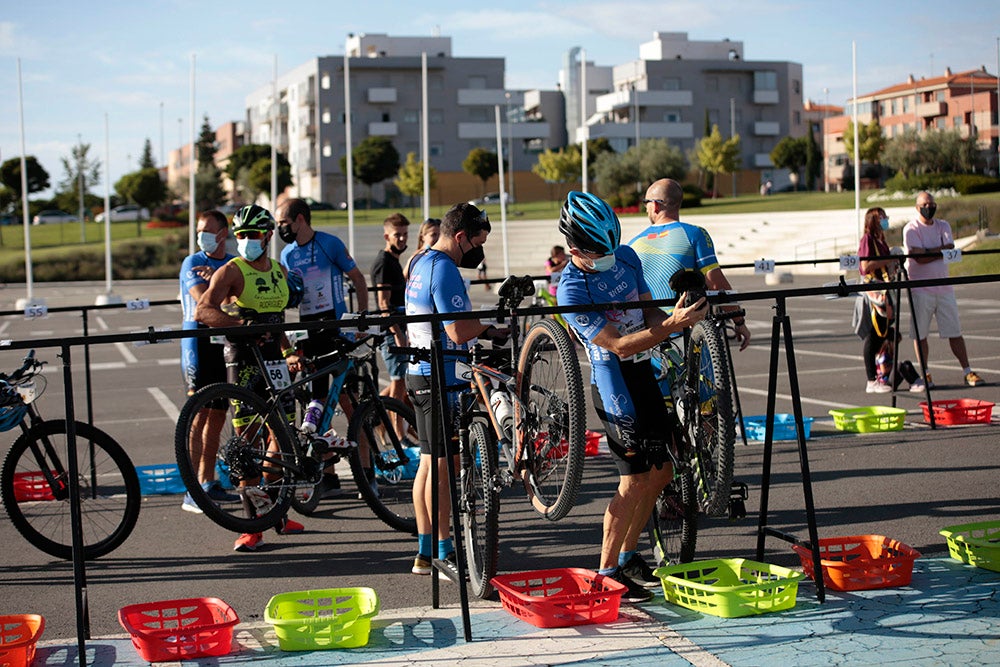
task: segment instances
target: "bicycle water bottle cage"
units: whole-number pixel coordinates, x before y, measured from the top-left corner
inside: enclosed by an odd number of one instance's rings
[[[695,303],[700,299],[706,297],[706,284],[704,275],[699,271],[688,269],[680,269],[671,276],[668,282],[669,286],[678,296],[686,292],[688,296],[685,306]]]

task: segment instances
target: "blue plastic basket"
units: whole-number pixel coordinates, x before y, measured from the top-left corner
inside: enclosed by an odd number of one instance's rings
[[[177,494],[186,492],[186,488],[181,478],[176,464],[160,464],[156,465],[137,466],[136,471],[139,479],[141,495]]]
[[[796,440],[797,436],[794,415],[790,414],[779,413],[774,415],[774,429],[773,440]],[[766,415],[743,417],[743,427],[748,439],[761,441],[765,440],[766,424]],[[813,421],[813,417],[803,417],[804,438],[808,440],[811,435],[811,425]]]

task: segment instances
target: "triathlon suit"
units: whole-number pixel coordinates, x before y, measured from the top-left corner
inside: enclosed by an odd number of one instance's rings
[[[263,397],[268,397],[268,384],[256,362],[251,347],[255,345],[259,347],[273,381],[281,382],[288,378],[287,366],[282,354],[277,333],[268,333],[261,336],[228,336],[224,349],[224,354],[228,382],[248,389]],[[284,309],[288,300],[289,290],[281,264],[269,259],[270,269],[259,272],[240,256],[230,260],[242,273],[245,286],[235,302],[245,320],[251,324],[284,324]],[[294,417],[294,400],[289,392],[285,406],[286,413]],[[236,407],[234,423],[239,426],[242,417],[241,408]]]
[[[679,269],[701,270],[703,275],[719,267],[711,237],[705,229],[683,222],[677,221],[664,224],[652,225],[633,238],[628,245],[635,250],[641,262],[653,299],[673,299],[678,296],[669,288],[669,280]]]
[[[642,309],[610,309],[603,311],[570,312],[564,316],[584,343],[591,366],[591,386],[595,407],[606,428],[610,450],[622,475],[644,473],[668,460],[663,443],[680,431],[676,417],[667,409],[655,379],[648,351],[641,352],[624,359],[592,342],[598,333],[610,324],[623,336],[646,328]],[[644,278],[642,267],[634,250],[626,245],[615,250],[616,264],[609,270],[599,273],[586,273],[571,262],[564,270],[558,287],[557,298],[559,306],[587,305],[617,302],[638,301],[641,294],[648,294],[650,290]]]
[[[211,337],[181,338],[181,366],[189,396],[198,389],[209,384],[226,381],[226,374],[221,345],[212,344]],[[228,253],[221,259],[211,258],[203,250],[184,258],[180,272],[180,289],[183,318],[182,329],[187,330],[209,328],[195,320],[196,300],[189,292],[196,285],[207,285],[209,281],[201,277],[193,268],[201,266],[209,266],[214,272],[234,257]]]
[[[303,279],[304,293],[299,308],[300,322],[339,320],[347,311],[344,287],[344,276],[356,267],[356,263],[349,253],[344,243],[336,236],[323,232],[314,232],[312,239],[302,246],[294,242],[285,246],[281,253],[281,263],[290,272],[298,273]],[[337,326],[329,329],[310,330],[301,346],[306,358],[315,358],[339,349],[335,342],[341,335]],[[324,375],[312,381],[312,398],[325,403],[329,388],[329,375]]]
[[[445,253],[430,248],[417,254],[411,262],[405,297],[405,307],[407,316],[441,313],[469,312],[472,308],[464,280],[454,261]],[[422,454],[431,454],[431,441],[440,454],[445,437],[431,437],[431,410],[435,408],[431,394],[431,365],[429,359],[412,360],[408,367],[407,386],[416,411],[417,428]],[[453,342],[444,330],[444,326],[455,321],[446,320],[440,323],[442,348],[446,352],[444,359],[445,374],[444,385],[449,390],[461,388],[456,377],[456,359],[447,354],[448,350],[467,350],[476,340],[460,345]],[[431,322],[412,322],[407,327],[410,346],[427,349],[431,347],[433,331]],[[453,420],[457,415],[457,392],[448,391],[447,403],[449,418],[445,426],[450,453],[458,452]]]

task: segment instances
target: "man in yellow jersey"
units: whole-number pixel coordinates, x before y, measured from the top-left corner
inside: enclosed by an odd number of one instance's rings
[[[212,327],[234,327],[246,324],[283,324],[284,310],[290,297],[285,268],[267,256],[266,250],[276,224],[270,212],[260,206],[250,205],[239,209],[233,219],[233,229],[239,255],[214,273],[208,288],[197,303],[196,320]],[[263,396],[267,395],[267,382],[256,363],[251,346],[259,346],[264,360],[273,364],[283,359],[289,373],[301,371],[301,362],[283,331],[256,336],[231,337],[226,343],[224,353],[228,382],[247,388]],[[263,540],[262,533],[244,533],[235,542],[234,551],[254,551]],[[301,524],[284,518],[276,528],[279,534],[301,533],[305,529]],[[235,314],[228,314],[222,305],[234,302],[238,309]],[[285,412],[294,412],[294,405],[288,405]],[[238,407],[234,412],[237,421],[241,415]]]

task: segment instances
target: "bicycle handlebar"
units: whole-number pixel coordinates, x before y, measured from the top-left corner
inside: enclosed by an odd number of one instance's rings
[[[10,384],[13,384],[22,379],[29,370],[33,370],[37,368],[41,368],[47,362],[35,360],[35,350],[30,350],[23,360],[23,365],[9,375],[0,372],[0,381],[6,382]]]

